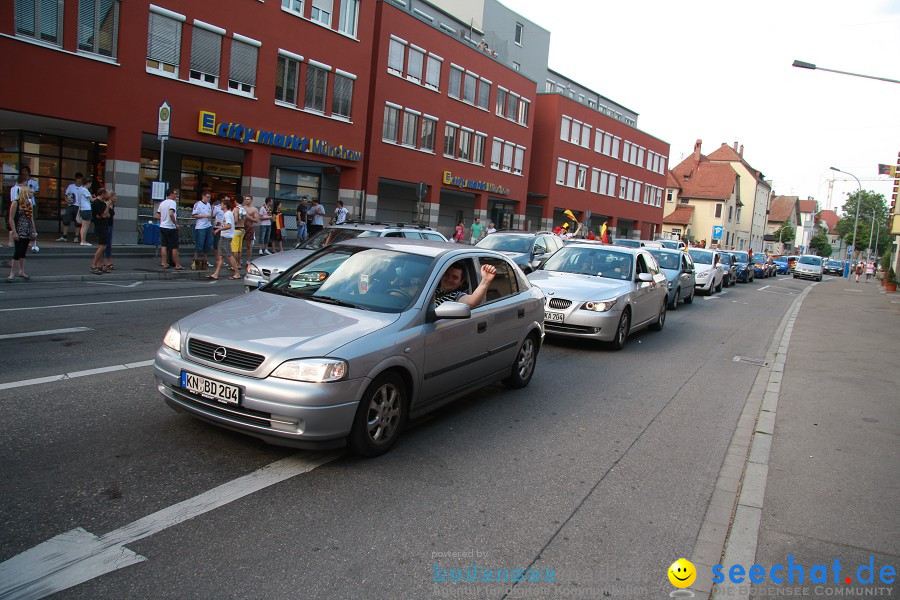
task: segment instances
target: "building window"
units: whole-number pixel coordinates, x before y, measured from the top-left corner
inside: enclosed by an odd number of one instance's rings
[[[604,133],[603,148],[603,154],[608,156],[611,154],[613,137],[610,133]]]
[[[578,165],[577,175],[576,188],[584,190],[586,185],[586,180],[587,166],[583,165]]]
[[[341,0],[338,31],[355,38],[357,36],[358,26],[359,0]]]
[[[523,44],[524,30],[524,24],[517,22],[515,26],[515,35],[514,39],[516,44],[520,46],[524,45]]]
[[[567,187],[575,187],[577,178],[578,170],[578,164],[574,162],[569,162],[567,166],[567,170],[566,183]]]
[[[598,189],[598,193],[604,195],[609,195],[609,175],[606,171],[601,171],[599,184]]]
[[[403,115],[403,127],[401,144],[408,146],[415,147],[418,130],[418,125],[419,115],[416,113],[406,109]]]
[[[491,85],[491,82],[485,79],[479,79],[478,88],[477,107],[487,110],[489,102],[489,98]]]
[[[507,103],[506,118],[511,120],[515,120],[516,118],[518,106],[518,96],[513,93],[509,93],[507,99]]]
[[[610,173],[609,176],[608,182],[607,195],[611,197],[615,197],[616,183],[617,175]]]
[[[567,161],[563,159],[558,159],[556,179],[556,183],[561,185],[565,185],[565,178],[567,165]]]
[[[455,124],[447,123],[445,126],[445,136],[443,152],[445,156],[453,157],[456,147],[457,136],[459,127]]]
[[[464,76],[463,101],[471,104],[475,104],[477,78],[474,74],[467,72]]]
[[[494,138],[492,143],[492,147],[491,164],[492,168],[499,169],[500,167],[501,154],[503,142],[499,138]]]
[[[600,171],[596,169],[592,169],[590,188],[591,193],[598,193],[598,189],[600,176]]]
[[[523,99],[520,99],[519,107],[518,122],[522,125],[527,126],[528,117],[529,113],[530,101]]]
[[[512,68],[516,71],[520,71],[521,70],[521,66],[520,63],[513,61],[512,60],[511,66],[512,64]]]
[[[595,132],[594,151],[600,153],[602,149],[604,134],[602,130],[597,129]]]
[[[461,68],[451,64],[450,73],[450,78],[449,82],[448,95],[453,98],[459,99],[460,97],[463,72]]]
[[[564,141],[568,141],[572,125],[572,119],[566,116],[562,116],[561,123],[560,135],[560,139]]]
[[[569,141],[574,144],[578,145],[580,141],[581,130],[582,124],[578,120],[572,122]]]
[[[407,78],[412,80],[417,83],[421,83],[425,52],[422,49],[412,45],[410,45],[408,54],[407,73]]]
[[[459,133],[459,143],[457,157],[461,160],[470,161],[470,152],[472,132],[471,130],[461,129]]]
[[[722,206],[724,206],[720,203],[716,203],[715,214],[715,218],[721,218],[722,214]]]
[[[619,146],[621,138],[613,136],[612,141],[612,149],[610,155],[614,158],[619,158]]]
[[[420,149],[433,152],[434,148],[435,137],[436,119],[430,118],[426,116],[422,121],[422,131],[420,141]]]
[[[191,51],[189,79],[216,86],[218,82],[220,71],[221,43],[224,30],[220,33],[198,25],[196,21],[192,30]]]
[[[619,196],[620,199],[624,199],[627,197],[628,179],[624,177],[620,177]]]
[[[332,0],[312,0],[311,20],[318,22],[328,27],[331,27],[331,19],[333,8],[333,4]]]
[[[384,115],[383,132],[382,136],[383,140],[395,143],[398,143],[399,127],[399,108],[391,105],[386,105]]]
[[[667,190],[666,198],[666,202],[671,204],[674,200],[674,191],[672,190]]]
[[[736,217],[736,221],[739,225],[741,221],[741,217],[742,207],[737,207]]]
[[[525,149],[524,147],[516,146],[515,151],[514,161],[513,168],[513,173],[518,174],[522,174],[523,169],[524,165],[524,155]]]
[[[32,37],[44,42],[61,45],[62,41],[62,3],[55,0],[15,0],[15,20],[16,34]]]
[[[495,113],[498,116],[504,116],[504,111],[506,106],[508,91],[503,88],[498,87],[497,98]]]
[[[303,0],[281,0],[281,5],[283,9],[289,11],[303,17]]]
[[[351,114],[353,90],[353,78],[346,75],[336,73],[334,77],[334,89],[332,101],[332,115],[350,118]]]
[[[585,148],[589,148],[590,144],[591,127],[585,124],[582,125],[581,142],[581,146]]]
[[[476,132],[474,139],[474,142],[472,156],[472,162],[480,165],[484,165],[484,151],[487,137],[486,134]]]
[[[432,54],[429,54],[427,60],[425,84],[439,90],[441,66],[442,59]]]
[[[733,217],[733,206],[729,206],[728,209],[728,221],[731,222]]]
[[[258,49],[257,45],[238,40],[236,35],[232,40],[230,62],[229,89],[252,96],[255,85]]]
[[[119,12],[119,0],[79,0],[78,27],[78,50],[89,52],[116,59],[117,53],[117,39]]]
[[[297,102],[297,85],[299,69],[299,61],[284,56],[278,56],[277,63],[275,99],[296,106]]]
[[[502,169],[506,171],[511,171],[512,167],[513,158],[515,147],[512,142],[504,142],[503,156]]]
[[[313,111],[325,113],[325,101],[327,82],[327,70],[308,63],[307,67],[305,97],[305,108]]]
[[[182,21],[152,12],[150,12],[149,23],[147,64],[148,69],[156,70],[166,74],[177,76],[179,63],[181,39],[181,31]]]
[[[389,48],[388,71],[402,76],[404,62],[405,42],[403,42],[394,38],[391,38]]]

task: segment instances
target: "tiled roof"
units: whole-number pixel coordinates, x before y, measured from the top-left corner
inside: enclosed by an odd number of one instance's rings
[[[838,215],[832,210],[823,210],[818,214],[820,220],[824,221],[830,233],[831,232],[835,232],[837,224],[840,219]]]
[[[662,219],[665,224],[675,224],[686,225],[690,224],[695,207],[690,205],[680,205],[670,214]]]
[[[681,197],[704,199],[728,200],[734,192],[737,179],[737,174],[728,163],[719,163],[701,162],[700,168],[695,171],[688,177],[683,178]]]
[[[815,200],[798,200],[799,208],[800,213],[815,213],[817,208]]]
[[[751,174],[758,182],[768,186],[764,181],[762,173],[749,165],[739,153],[735,151],[733,147],[723,143],[720,148],[709,154],[708,159],[715,162],[739,162],[743,164]]]
[[[770,211],[768,221],[775,223],[782,223],[786,220],[789,219],[797,206],[798,200],[798,196],[775,196],[770,206]]]
[[[681,181],[679,177],[673,173],[671,169],[667,169],[666,173],[667,177],[666,188],[674,188],[681,189],[682,185]]]

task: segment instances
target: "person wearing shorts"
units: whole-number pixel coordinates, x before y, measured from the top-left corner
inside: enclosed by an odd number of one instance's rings
[[[83,173],[77,172],[74,177],[74,182],[67,187],[65,193],[68,203],[63,218],[63,228],[61,237],[56,240],[66,243],[69,230],[74,226],[75,232],[74,242],[79,243],[78,228],[79,226],[77,222],[79,209],[78,196],[78,189],[83,185]]]
[[[179,240],[179,232],[177,222],[177,205],[178,191],[171,188],[166,199],[160,203],[157,213],[160,220],[160,244],[162,248],[162,268],[166,269],[174,266],[175,270],[185,270],[180,263],[178,254]]]
[[[226,257],[234,273],[229,279],[236,280],[241,278],[239,274],[239,268],[234,257],[232,246],[232,242],[235,234],[234,223],[234,214],[232,211],[232,202],[230,198],[226,197],[222,203],[224,209],[223,220],[219,225],[214,228],[214,232],[221,235],[216,260],[216,267],[213,273],[206,277],[213,280],[218,279],[221,268]]]

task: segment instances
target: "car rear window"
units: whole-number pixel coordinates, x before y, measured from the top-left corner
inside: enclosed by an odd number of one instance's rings
[[[798,260],[802,264],[808,264],[812,265],[821,266],[823,260],[819,257],[809,256],[803,256]]]

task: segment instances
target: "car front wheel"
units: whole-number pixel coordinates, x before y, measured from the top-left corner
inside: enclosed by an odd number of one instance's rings
[[[663,328],[665,323],[667,308],[667,303],[665,300],[662,304],[659,314],[657,322],[650,325],[650,329],[656,331],[661,331]]]
[[[501,382],[506,386],[513,389],[518,389],[527,386],[534,372],[538,350],[537,344],[533,335],[529,335],[524,341],[517,354],[511,375]]]
[[[680,299],[681,293],[680,288],[676,288],[675,294],[674,295],[673,300],[669,305],[670,310],[677,310],[677,308],[681,298]]]
[[[623,312],[616,330],[615,336],[611,344],[612,348],[615,350],[621,350],[624,346],[627,339],[630,323],[630,314],[627,309]]]
[[[690,296],[685,298],[684,300],[685,304],[690,304],[693,302],[695,293],[695,288],[691,288]]]
[[[383,373],[370,384],[360,403],[355,416],[348,443],[352,451],[361,456],[372,457],[380,455],[388,451],[396,442],[404,416],[406,407],[406,387],[401,377],[395,373]]]

